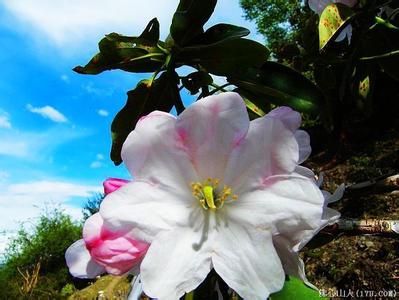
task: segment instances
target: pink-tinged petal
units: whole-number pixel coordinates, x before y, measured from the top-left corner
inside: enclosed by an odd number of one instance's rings
[[[188,227],[178,227],[173,230],[160,233],[151,245],[141,265],[141,276],[143,287],[145,294],[152,298],[167,299],[178,299],[186,293],[193,290],[204,280],[211,269],[211,254],[213,242],[212,237],[208,237],[199,247],[196,246],[201,240],[203,236],[202,230],[194,231]]]
[[[266,117],[270,117],[279,119],[288,129],[294,132],[298,129],[301,123],[301,114],[291,109],[290,107],[283,106],[275,109],[269,112],[266,116]]]
[[[105,272],[105,268],[94,261],[91,257],[89,252],[85,246],[85,242],[81,239],[72,244],[67,250],[65,254],[66,263],[72,276],[80,278],[94,278],[99,275]]]
[[[155,184],[162,184],[170,187],[174,189],[185,189],[188,193],[190,191],[188,183],[197,177],[196,173],[176,131],[176,118],[169,114],[157,111],[155,111],[143,118],[137,123],[136,127],[129,135],[123,145],[121,154],[125,164],[132,175],[138,181],[146,181]]]
[[[216,178],[221,178],[226,165],[227,160],[232,150],[241,140],[246,135],[249,125],[249,119],[245,104],[242,99],[238,94],[229,92],[204,98],[193,104],[179,116],[176,125],[177,131],[188,154],[199,175],[201,180],[205,179],[209,177]]]
[[[305,161],[310,155],[312,150],[310,144],[310,137],[308,133],[302,130],[298,130],[294,133],[299,149],[299,158],[298,163],[301,163]]]
[[[294,171],[298,163],[299,155],[298,144],[294,135],[291,130],[287,129],[281,121],[276,118],[264,117],[251,121],[249,130],[245,138],[236,146],[231,154],[226,168],[224,183],[234,188],[234,193],[241,193],[255,186],[257,187],[265,181],[268,177],[279,174],[289,174]]]
[[[149,246],[148,244],[139,241],[132,237],[125,231],[112,231],[106,228],[100,214],[96,213],[86,220],[83,229],[83,238],[90,255],[95,262],[103,266],[108,273],[116,275],[120,275],[128,272],[141,262],[142,258],[145,254]]]
[[[106,196],[100,207],[100,213],[105,225],[109,230],[118,231],[122,229],[129,232],[130,235],[144,242],[151,243],[156,235],[161,231],[170,230],[178,224],[188,224],[189,220],[190,210],[193,205],[195,200],[191,193],[185,194],[173,188],[169,188],[159,184],[157,185],[144,182],[135,181],[125,185],[116,191]]]
[[[104,191],[105,195],[109,194],[109,193],[113,192],[122,186],[129,182],[129,180],[114,178],[107,178],[103,183]]]
[[[228,218],[235,220],[248,226],[271,229],[274,234],[282,234],[288,236],[299,243],[314,230],[319,227],[323,212],[324,198],[320,190],[316,185],[314,180],[298,175],[286,175],[284,176],[273,176],[266,181],[263,186],[256,187],[251,191],[239,196],[238,200],[225,207]]]
[[[215,270],[229,286],[239,294],[244,299],[263,300],[268,298],[269,294],[280,290],[283,286],[285,278],[284,272],[278,255],[273,245],[271,233],[270,229],[251,227],[244,227],[234,222],[227,221],[226,224],[219,227],[217,236],[215,236],[213,247],[212,262]]]
[[[314,11],[316,13],[320,15],[328,4],[333,3],[333,1],[329,0],[309,0],[308,2],[310,9]]]
[[[91,243],[89,242],[96,239],[100,236],[101,232],[101,229],[103,225],[103,220],[100,215],[99,213],[95,213],[86,220],[83,227],[83,239],[84,239],[86,243]]]

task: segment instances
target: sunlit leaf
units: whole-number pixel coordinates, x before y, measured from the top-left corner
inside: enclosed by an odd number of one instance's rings
[[[313,300],[328,299],[320,296],[319,292],[307,286],[299,279],[295,277],[291,276],[287,277],[284,286],[282,290],[276,293],[271,294],[270,297],[271,300],[290,300],[294,299],[299,300]]]
[[[155,110],[169,112],[180,96],[177,86],[178,81],[177,74],[170,72],[163,72],[160,77],[152,82],[149,80],[143,80],[138,83],[135,89],[132,90],[127,93],[128,97],[126,104],[117,114],[114,119],[111,126],[112,139],[111,160],[118,166],[122,161],[121,154],[120,154],[122,146],[128,135],[135,127],[139,119],[144,116]]]
[[[212,14],[216,5],[217,0],[180,0],[180,2],[175,13],[173,17],[172,22],[170,29],[171,36],[176,44],[180,46],[184,46],[188,44],[196,37],[203,32],[203,26],[208,20]]]
[[[239,38],[241,39],[228,39],[221,42],[205,46],[189,47],[183,49],[176,58],[176,61],[181,64],[187,64],[195,67],[199,66],[208,72],[216,75],[225,76],[229,75],[250,67],[260,67],[269,58],[269,50],[261,44],[251,40]]]
[[[290,68],[278,63],[271,62],[267,62],[260,68],[251,68],[227,78],[228,82],[232,83],[242,90],[250,92],[266,103],[253,101],[261,108],[266,110],[270,102],[280,105],[287,105],[300,112],[315,113],[320,112],[324,99],[323,95],[319,88],[304,76]]]
[[[352,17],[354,16],[354,12],[347,6],[343,4],[337,3],[331,3],[325,8],[320,17],[319,24],[319,46],[321,51],[330,41],[334,41],[339,35],[342,30],[348,25]]]
[[[74,68],[74,71],[84,74],[98,74],[106,70],[119,69],[131,72],[153,72],[162,67],[166,58],[166,54],[160,50],[157,45],[159,38],[159,24],[157,20],[153,18],[139,37],[124,36],[116,33],[112,33],[105,36],[99,43],[99,48],[100,52],[93,57],[85,67],[79,66]]]

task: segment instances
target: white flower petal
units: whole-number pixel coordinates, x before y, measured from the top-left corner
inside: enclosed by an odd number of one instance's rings
[[[332,3],[334,1],[328,0],[309,0],[308,3],[309,6],[311,10],[312,10],[316,13],[320,15],[328,4]]]
[[[194,169],[187,154],[184,150],[175,128],[177,118],[167,113],[156,111],[144,117],[138,122],[135,129],[129,135],[123,145],[121,154],[125,164],[135,180],[141,180],[153,182],[155,184],[161,183],[173,187],[188,188],[187,182],[191,181],[197,177]]]
[[[312,150],[311,151],[310,141],[310,137],[308,133],[302,130],[297,130],[294,134],[298,144],[299,148],[299,159],[298,163],[301,163],[305,161],[310,155]]]
[[[152,298],[165,299],[169,299],[173,300],[178,299],[186,293],[193,290],[204,280],[211,269],[211,247],[212,242],[211,237],[204,241],[201,247],[197,247],[197,243],[201,240],[203,231],[194,231],[190,228],[179,227],[171,231],[163,232],[159,234],[151,245],[141,265],[141,275],[144,293]]]
[[[301,166],[297,166],[295,169],[295,173],[296,173],[302,176],[306,177],[310,179],[315,179],[315,175],[313,171],[308,168]],[[319,187],[321,186],[319,185],[318,185]]]
[[[224,183],[234,188],[234,193],[240,193],[254,186],[258,187],[265,180],[270,176],[280,174],[289,174],[294,171],[297,165],[299,157],[299,153],[298,144],[292,132],[284,126],[282,122],[276,118],[262,117],[251,122],[247,136],[234,149],[230,156],[226,169]]]
[[[225,225],[221,225],[218,229],[218,235],[215,237],[213,249],[212,262],[215,270],[229,286],[245,299],[257,300],[266,299],[270,293],[278,291],[283,287],[285,276],[280,260],[273,245],[272,239],[270,231],[261,229],[244,227],[234,222],[229,222]]]
[[[84,240],[82,238],[71,245],[67,250],[65,254],[66,263],[72,276],[80,278],[94,278],[99,275],[105,272],[104,268],[96,263],[91,257],[88,250],[86,249]]]
[[[272,110],[265,116],[270,117],[271,117],[279,119],[287,128],[293,132],[297,130],[299,127],[301,123],[301,116],[298,112],[291,109],[290,107],[283,106]]]
[[[345,190],[345,184],[341,184],[328,199],[326,199],[328,203],[332,203],[335,202],[339,200],[343,197]]]
[[[249,120],[245,105],[241,97],[235,93],[224,93],[207,97],[193,104],[188,108],[178,117],[176,127],[181,140],[195,167],[202,180],[209,177],[216,178],[220,178],[223,174],[227,160],[234,146],[244,137],[248,130],[249,124]]]
[[[305,268],[303,260],[299,257],[298,252],[293,250],[292,241],[288,238],[281,235],[276,235],[278,236],[273,236],[273,242],[281,261],[286,275],[294,276],[301,279],[303,281],[311,288],[318,289],[314,285],[310,283],[306,277]]]
[[[161,185],[156,185],[143,182],[134,181],[125,185],[116,191],[106,196],[101,205],[100,212],[106,226],[112,231],[129,231],[135,239],[149,243],[151,243],[155,235],[164,230],[169,230],[173,228],[178,224],[188,224],[190,211],[194,204],[194,197],[190,194],[180,198],[181,193],[172,189],[166,189]]]
[[[321,192],[313,180],[308,178],[297,175],[288,175],[286,176],[273,176],[268,179],[263,186],[238,196],[238,200],[226,206],[226,212],[231,219],[235,219],[240,223],[246,223],[250,226],[264,228],[270,228],[274,234],[283,234],[298,242],[319,226],[323,210],[324,198]]]

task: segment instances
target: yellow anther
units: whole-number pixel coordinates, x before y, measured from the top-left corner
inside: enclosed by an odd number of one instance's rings
[[[204,188],[203,186],[203,191],[205,198],[207,204],[209,208],[214,209],[218,208],[215,206],[213,194],[213,187],[211,186],[205,186]]]
[[[238,198],[238,196],[234,194],[232,197],[233,200],[237,200]]]

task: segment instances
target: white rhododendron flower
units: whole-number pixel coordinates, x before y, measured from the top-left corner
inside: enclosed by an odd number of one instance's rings
[[[334,3],[340,3],[345,5],[349,7],[353,7],[357,4],[358,0],[309,0],[308,3],[311,10],[312,10],[319,15],[321,15],[324,10],[329,4]],[[344,40],[346,38],[348,39],[348,43],[350,43],[352,35],[353,30],[351,25],[349,25],[343,29],[335,40],[336,42],[340,42]]]
[[[151,298],[166,299],[177,299],[187,292],[194,290],[213,268],[229,286],[245,299],[266,299],[269,294],[280,290],[283,286],[286,273],[306,280],[302,262],[297,255],[300,248],[320,230],[327,219],[337,218],[339,214],[330,208],[326,213],[326,200],[309,170],[299,165],[310,153],[309,135],[299,128],[301,121],[300,114],[286,107],[278,108],[267,115],[250,122],[243,99],[236,93],[224,93],[219,95],[207,97],[193,104],[177,117],[163,112],[156,111],[141,119],[123,144],[122,157],[134,180],[108,195],[101,204],[100,213],[106,227],[114,232],[121,230],[132,238],[150,244],[147,252],[140,266],[141,280],[144,292]]]

